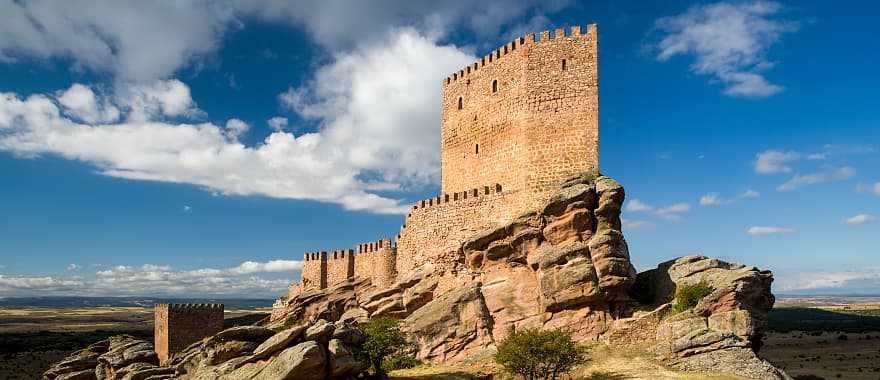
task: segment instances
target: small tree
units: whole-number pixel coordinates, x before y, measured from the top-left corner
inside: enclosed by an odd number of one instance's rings
[[[714,290],[706,281],[701,281],[695,284],[678,286],[675,296],[675,302],[673,306],[673,311],[677,313],[685,311],[694,307],[705,297],[712,293]]]
[[[573,367],[586,362],[586,350],[575,342],[571,337],[571,333],[563,330],[542,330],[534,328],[513,332],[499,344],[495,359],[509,373],[523,376],[526,380],[545,379],[557,379],[557,377],[570,371]]]
[[[393,318],[383,316],[379,316],[370,319],[363,329],[366,336],[366,340],[363,346],[363,352],[367,357],[373,368],[377,378],[381,379],[385,377],[385,373],[382,367],[383,360],[388,356],[397,352],[406,345],[406,339],[399,327],[399,321]]]

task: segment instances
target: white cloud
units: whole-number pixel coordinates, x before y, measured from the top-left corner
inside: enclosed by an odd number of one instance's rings
[[[439,46],[410,28],[390,33],[390,40],[356,51],[337,55],[333,64],[319,69],[314,79],[305,87],[290,89],[279,96],[282,103],[304,117],[318,120],[323,127],[321,131],[322,145],[333,148],[334,152],[347,166],[368,172],[377,171],[379,182],[398,184],[422,184],[438,182],[439,176],[439,160],[440,80],[446,75],[477,59],[452,46]],[[345,146],[345,152],[337,148]]]
[[[631,199],[627,204],[625,210],[632,212],[649,212],[654,210],[654,207],[647,204],[643,202],[638,199]]]
[[[648,221],[640,220],[634,220],[623,218],[622,217],[621,221],[624,228],[630,230],[638,230],[653,227],[653,223]]]
[[[189,212],[191,210],[191,206],[187,205],[184,205],[183,207],[183,211],[185,212]]]
[[[80,269],[80,266],[76,264],[72,263],[66,267],[67,272],[68,271],[76,271]]]
[[[816,290],[827,289],[848,289],[877,289],[880,285],[880,268],[869,268],[864,269],[832,272],[828,271],[816,272],[807,272],[788,274],[782,274],[778,276],[778,290],[784,292]]]
[[[44,59],[53,57],[70,58],[76,66],[113,74],[126,81],[149,81],[166,77],[195,59],[212,52],[219,46],[222,33],[236,24],[232,10],[211,2],[154,2],[105,0],[101,1],[73,0],[59,2],[36,0],[23,2],[13,1],[0,1],[0,61],[13,61],[23,56]]]
[[[691,207],[688,203],[677,203],[664,207],[656,209],[656,213],[659,217],[670,220],[679,220],[682,214],[690,211]]]
[[[703,206],[712,206],[723,205],[733,203],[739,200],[744,199],[752,199],[757,198],[761,195],[756,190],[749,189],[741,194],[729,198],[721,196],[719,193],[708,193],[702,196],[699,201],[699,204]]]
[[[777,189],[779,191],[790,191],[805,186],[824,183],[846,180],[855,176],[856,171],[852,167],[846,166],[830,169],[824,171],[805,175],[797,174],[792,178],[780,185]]]
[[[557,11],[569,5],[570,0],[556,0],[546,1],[530,0],[524,1],[506,0],[483,2],[456,0],[441,1],[421,0],[400,1],[394,0],[376,0],[368,2],[355,2],[344,0],[306,0],[293,2],[284,0],[234,0],[235,8],[248,14],[256,14],[260,19],[303,26],[320,45],[332,48],[349,48],[376,38],[391,28],[408,26],[434,38],[441,38],[450,33],[465,31],[483,40],[497,38],[503,26],[519,21],[532,10],[538,18],[543,14]],[[520,29],[518,25],[510,29]]]
[[[278,116],[271,118],[267,120],[267,124],[275,131],[281,131],[287,128],[289,122],[287,118]]]
[[[319,44],[332,49],[348,49],[383,38],[385,32],[396,27],[410,26],[435,39],[463,30],[476,35],[482,40],[498,38],[503,26],[517,22],[530,12],[539,15],[560,10],[569,4],[568,0],[541,1],[535,0],[522,1],[506,0],[489,2],[416,0],[403,2],[392,0],[353,2],[345,0],[304,0],[300,1],[268,0],[192,1],[150,2],[131,0],[70,0],[58,2],[48,0],[18,1],[0,0],[0,62],[29,58],[45,59],[56,58],[70,59],[76,68],[109,73],[121,81],[144,83],[173,76],[177,70],[199,62],[217,51],[227,31],[243,28],[245,22],[275,22],[305,29]]]
[[[669,220],[678,220],[681,218],[681,214],[688,212],[691,208],[689,204],[683,202],[677,203],[663,207],[655,207],[643,202],[638,199],[632,199],[625,205],[625,210],[629,212],[639,212],[650,213],[658,217]]]
[[[238,274],[266,273],[273,272],[287,272],[298,271],[302,269],[302,262],[293,260],[272,260],[264,263],[249,261],[244,262],[236,267],[229,269],[229,273]]]
[[[851,225],[861,225],[873,223],[877,221],[877,219],[875,216],[867,214],[858,214],[845,220],[845,223]]]
[[[880,197],[880,181],[871,185],[867,185],[863,183],[857,184],[856,188],[856,192],[863,193],[870,193]]]
[[[90,87],[77,83],[72,85],[69,89],[61,93],[57,98],[58,102],[64,109],[67,114],[71,116],[87,123],[110,122],[117,120],[120,114],[118,109],[105,101],[101,104]]]
[[[654,28],[662,34],[655,47],[658,60],[665,61],[677,55],[693,56],[694,60],[690,67],[693,72],[712,76],[726,85],[725,94],[732,96],[755,97],[766,97],[778,93],[783,87],[769,82],[761,73],[775,64],[766,58],[766,52],[785,33],[794,31],[798,27],[795,23],[774,19],[781,9],[779,3],[754,1],[750,2],[723,2],[693,6],[682,14],[657,20]]]
[[[757,154],[754,164],[754,169],[756,173],[763,174],[787,173],[792,171],[790,164],[803,158],[802,155],[794,151],[788,151],[768,150]]]
[[[795,232],[795,230],[791,228],[782,227],[766,226],[751,226],[747,231],[747,235],[758,236],[775,235],[786,234]]]
[[[400,186],[388,180],[425,183],[436,178],[436,159],[432,159],[440,143],[423,143],[424,135],[437,136],[439,115],[418,119],[414,114],[430,112],[438,93],[426,90],[418,80],[402,91],[424,95],[407,97],[425,102],[390,105],[383,123],[375,118],[356,125],[335,118],[325,131],[295,136],[290,133],[274,132],[257,146],[245,146],[227,135],[227,131],[242,131],[242,125],[232,121],[224,128],[209,123],[193,124],[174,124],[162,121],[166,117],[180,116],[197,111],[186,87],[182,82],[174,80],[146,86],[136,86],[123,92],[133,97],[118,100],[129,113],[125,123],[96,125],[81,124],[63,115],[55,98],[44,95],[33,95],[24,99],[13,93],[0,93],[0,149],[28,157],[50,154],[94,164],[101,174],[122,178],[192,184],[225,194],[236,195],[262,195],[279,198],[303,199],[337,203],[350,210],[367,210],[380,213],[403,213],[407,208],[398,201],[370,193],[370,189],[394,189]],[[434,82],[466,56],[451,48],[437,47],[427,40],[401,35],[402,43],[418,45],[411,54],[421,54],[421,59],[445,62],[445,66],[419,65],[412,77],[425,77]],[[421,120],[420,129],[402,120]],[[369,173],[379,173],[379,178],[367,178]],[[397,75],[407,76],[407,70],[398,70]],[[441,59],[448,56],[458,57],[452,60]],[[417,129],[421,134],[405,133]],[[351,145],[354,149],[339,149]]]
[[[36,276],[12,276],[0,275],[0,296],[21,295],[173,295],[181,296],[208,295],[262,296],[271,297],[284,291],[292,280],[285,278],[264,278],[255,275],[262,273],[293,273],[301,270],[303,262],[290,260],[272,260],[267,262],[246,261],[235,267],[221,269],[205,268],[190,270],[174,270],[171,266],[147,264],[139,266],[117,266],[97,271],[93,280],[88,280],[78,277]]]
[[[243,134],[249,129],[249,125],[243,121],[235,118],[232,118],[227,121],[225,128],[226,129],[225,133],[232,139],[236,139]]]

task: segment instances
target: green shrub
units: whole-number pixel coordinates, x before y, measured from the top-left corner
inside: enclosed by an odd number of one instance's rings
[[[676,313],[688,310],[694,307],[705,297],[712,293],[714,290],[709,284],[704,281],[701,281],[695,284],[679,286],[676,291],[673,309]]]
[[[366,340],[363,346],[363,352],[367,357],[372,367],[377,378],[385,378],[385,372],[382,365],[385,358],[400,351],[406,344],[406,340],[403,333],[400,329],[398,320],[390,317],[379,316],[370,319],[362,328],[366,336]]]
[[[524,329],[520,331],[513,332],[498,344],[498,351],[495,356],[495,361],[504,367],[505,371],[515,375],[520,375],[527,380],[542,379],[555,379],[559,376],[566,373],[576,366],[586,361],[586,349],[574,342],[569,331],[558,330]]]
[[[383,360],[382,365],[383,370],[387,372],[402,369],[414,368],[422,364],[418,359],[411,355],[394,355],[387,357]]]

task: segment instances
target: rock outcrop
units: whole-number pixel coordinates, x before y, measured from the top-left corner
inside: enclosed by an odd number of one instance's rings
[[[636,279],[636,272],[630,261],[628,247],[621,231],[620,211],[624,201],[624,188],[608,177],[586,174],[567,180],[542,209],[524,214],[509,222],[481,232],[462,242],[445,242],[449,248],[442,258],[403,275],[391,287],[379,288],[360,278],[320,291],[305,292],[288,301],[286,317],[275,320],[275,326],[306,320],[363,320],[369,316],[386,315],[403,319],[405,331],[418,331],[413,340],[418,358],[434,362],[456,362],[493,345],[513,329],[528,327],[564,327],[572,330],[579,339],[595,339],[607,329],[608,323],[619,317],[628,315],[629,289]]]
[[[658,268],[640,273],[630,292],[634,298],[646,305],[659,306],[654,311],[615,321],[610,330],[603,338],[611,344],[624,344],[636,342],[651,342],[653,350],[661,360],[673,367],[693,371],[726,371],[757,379],[787,379],[785,374],[756,356],[767,322],[767,314],[776,300],[769,290],[773,278],[770,272],[700,256],[688,256],[660,264]],[[691,309],[675,314],[671,307],[677,288],[700,283],[707,285],[713,290]]]
[[[319,291],[306,291],[278,301],[271,321],[259,326],[235,327],[205,339],[172,356],[167,367],[156,367],[155,355],[146,354],[148,343],[121,338],[92,346],[55,365],[45,376],[50,379],[94,373],[97,378],[140,378],[131,374],[151,374],[151,380],[172,377],[186,379],[254,379],[350,378],[364,372],[369,366],[358,353],[365,338],[356,325],[378,315],[398,317],[412,344],[412,354],[425,361],[447,363],[463,361],[493,347],[512,330],[531,327],[568,329],[580,341],[599,340],[614,345],[637,345],[649,349],[670,366],[686,370],[727,371],[758,379],[783,379],[786,375],[756,356],[774,299],[770,291],[772,273],[700,256],[685,257],[662,264],[657,268],[636,275],[621,228],[620,212],[625,198],[623,187],[608,177],[586,174],[567,180],[543,207],[459,241],[438,242],[445,249],[440,257],[400,275],[391,286],[377,286],[366,278],[356,278]],[[677,288],[705,282],[712,290],[693,307],[676,313],[672,307]]]

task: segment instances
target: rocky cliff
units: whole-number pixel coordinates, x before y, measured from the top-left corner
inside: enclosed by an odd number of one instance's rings
[[[362,363],[340,353],[356,352],[359,340],[309,334],[312,329],[347,330],[373,316],[386,315],[402,319],[417,358],[435,363],[455,363],[490,350],[511,331],[525,327],[566,328],[579,340],[645,347],[670,366],[688,370],[728,371],[755,378],[785,378],[784,374],[756,356],[768,312],[775,300],[770,292],[772,276],[769,272],[698,256],[681,258],[636,275],[621,228],[620,212],[625,196],[623,187],[609,177],[586,174],[567,180],[543,207],[458,242],[441,242],[450,248],[436,260],[419,267],[390,286],[377,286],[360,277],[320,291],[307,291],[283,302],[274,321],[263,327],[253,327],[245,339],[226,331],[189,348],[172,359],[175,376],[192,379],[242,376],[262,378],[298,378],[294,372],[279,373],[299,362],[327,378],[343,378],[363,370]],[[677,288],[700,282],[710,284],[712,292],[691,309],[675,314],[670,306]]]

